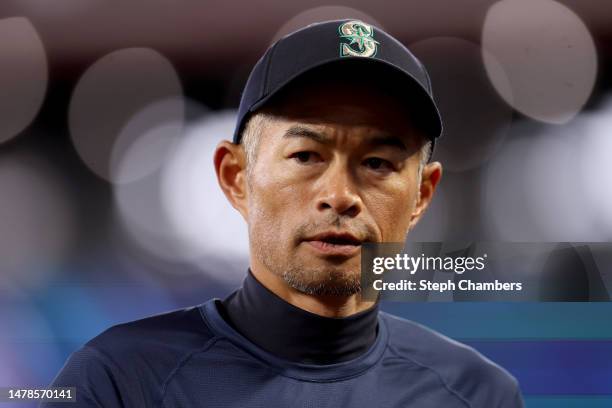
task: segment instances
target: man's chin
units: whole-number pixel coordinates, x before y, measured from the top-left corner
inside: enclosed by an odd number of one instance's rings
[[[287,269],[283,275],[283,278],[288,285],[301,292],[310,295],[350,296],[360,292],[361,290],[360,273],[359,268],[335,265],[329,265],[324,267],[314,268]]]

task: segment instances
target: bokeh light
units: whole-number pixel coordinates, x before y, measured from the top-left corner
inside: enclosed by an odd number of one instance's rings
[[[246,225],[240,216],[227,201],[218,186],[213,164],[213,153],[218,142],[223,138],[230,139],[235,125],[236,111],[208,112],[204,118],[187,127],[184,134],[165,159],[161,168],[135,181],[114,185],[114,192],[117,214],[129,236],[145,251],[163,260],[191,264],[208,274],[215,274],[215,279],[236,284],[244,275],[248,261],[248,238]],[[118,167],[119,177],[124,178],[123,171],[131,171],[130,155],[126,155],[123,161]],[[146,151],[156,153],[149,149],[138,155],[146,160]],[[186,267],[185,272],[192,272]]]
[[[529,176],[527,168],[524,164],[525,159],[529,154],[532,143],[532,139],[519,135],[527,135],[535,130],[526,124],[514,124],[513,131],[508,137],[496,156],[488,165],[483,184],[483,215],[487,231],[488,239],[494,241],[520,242],[541,241],[529,203],[529,192],[525,181]]]
[[[166,143],[163,136],[164,131],[170,133],[168,137],[180,133],[184,112],[182,100],[182,87],[177,73],[171,63],[157,51],[145,48],[130,48],[113,52],[96,61],[81,77],[72,96],[69,109],[69,125],[72,140],[81,159],[93,172],[104,179],[119,183],[130,181],[148,174],[160,165],[159,155],[149,156],[151,162],[139,165],[123,172],[121,178],[115,167],[122,159],[129,147],[142,137],[149,141],[154,138],[157,148]]]
[[[248,258],[248,234],[245,221],[227,200],[218,185],[213,163],[213,156],[217,143],[223,139],[231,139],[236,119],[236,111],[223,111],[210,114],[202,120],[193,124],[186,133],[185,137],[164,172],[162,190],[164,207],[174,228],[178,233],[185,247],[195,258],[208,259],[218,257],[229,261],[235,260],[246,265]],[[244,275],[244,269],[239,272]]]
[[[531,140],[528,153],[521,162],[525,169],[523,182],[527,192],[527,201],[534,216],[534,223],[537,228],[542,239],[548,241],[596,241],[587,211],[582,189],[580,177],[579,144],[581,140],[581,126],[577,123],[572,123],[573,126],[566,126],[562,128],[553,127],[545,130],[539,134],[534,134]]]
[[[0,288],[6,281],[21,287],[36,287],[45,283],[50,279],[53,272],[65,259],[73,245],[76,235],[76,224],[74,204],[63,180],[45,160],[31,154],[14,154],[0,157],[0,189],[2,196],[0,203]]]
[[[565,6],[553,0],[503,0],[493,4],[487,12],[482,31],[483,57],[488,74],[497,92],[513,107],[525,115],[544,122],[560,124],[568,121],[578,113],[591,94],[597,73],[597,55],[593,39],[588,29],[578,15]],[[493,60],[492,55],[501,63],[505,75],[500,75],[498,64]],[[506,74],[510,82],[512,92],[506,87]]]
[[[492,239],[505,241],[594,242],[609,240],[612,230],[611,216],[612,196],[604,174],[610,174],[610,154],[612,147],[608,130],[610,125],[610,111],[608,106],[600,112],[580,116],[565,126],[545,126],[527,122],[516,125],[512,136],[492,162],[485,177],[485,193],[483,197],[487,222]]]
[[[152,173],[161,167],[177,143],[183,132],[184,122],[184,98],[175,97],[158,101],[147,106],[133,116],[121,130],[112,149],[110,159],[110,170],[111,180],[115,183],[125,183],[135,181]]]
[[[130,183],[114,184],[115,215],[128,236],[143,249],[158,258],[173,261],[180,261],[185,257],[182,253],[179,238],[171,225],[161,204],[160,177],[161,169]],[[128,172],[131,165],[127,161],[125,166],[118,165],[118,173],[121,177],[124,167]]]
[[[490,84],[483,66],[480,46],[463,39],[448,37],[436,37],[411,44],[410,48],[426,67],[432,80],[434,96],[442,115],[444,128],[443,137],[436,147],[435,158],[443,162],[446,170],[463,171],[478,167],[484,163],[495,153],[508,129],[512,116],[512,110],[496,93]],[[499,68],[500,78],[499,85],[503,86],[507,95],[511,95],[509,84],[503,76],[503,69]],[[495,57],[489,56],[490,63],[495,65]]]
[[[580,172],[581,178],[579,182],[583,188],[585,195],[583,199],[587,206],[586,212],[593,217],[592,229],[598,232],[602,241],[612,241],[612,183],[609,178],[612,173],[612,118],[612,98],[609,97],[598,112],[590,114],[586,117],[585,131],[579,135],[580,141],[578,151],[580,155],[581,170]]]
[[[47,87],[48,75],[47,58],[43,44],[37,32],[28,19],[21,17],[13,17],[0,20],[0,119],[0,144],[16,136],[30,124],[37,114],[43,102]]]

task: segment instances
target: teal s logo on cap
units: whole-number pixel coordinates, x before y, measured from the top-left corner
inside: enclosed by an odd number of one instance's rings
[[[372,57],[376,55],[378,42],[373,39],[374,31],[372,26],[360,21],[354,20],[341,24],[339,27],[339,34],[341,39],[340,50],[340,56],[343,57],[351,56],[356,57]],[[352,46],[356,43],[356,47]]]

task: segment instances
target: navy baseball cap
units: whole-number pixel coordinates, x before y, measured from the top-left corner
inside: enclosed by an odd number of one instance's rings
[[[341,64],[350,64],[354,69],[365,70],[377,69],[378,75],[364,76],[371,83],[387,81],[391,78],[402,83],[395,86],[406,85],[406,104],[412,107],[413,113],[410,118],[432,143],[432,149],[436,139],[442,132],[442,121],[434,100],[429,76],[423,64],[404,46],[397,40],[382,30],[361,21],[348,19],[321,22],[309,25],[285,36],[270,46],[252,69],[242,94],[233,139],[234,144],[240,143],[243,128],[251,113],[262,107],[275,95],[299,78],[310,72]],[[380,75],[380,69],[386,70],[389,75]]]

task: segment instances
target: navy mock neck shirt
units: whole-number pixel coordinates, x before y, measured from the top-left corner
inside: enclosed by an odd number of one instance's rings
[[[268,352],[291,361],[316,364],[331,364],[351,360],[366,352],[376,340],[378,321],[378,303],[366,310],[345,318],[327,318],[304,310],[290,304],[269,290],[257,280],[249,269],[241,288],[230,295],[221,303],[219,310],[226,321],[246,338]]]
[[[268,408],[272,407],[429,408],[521,408],[523,403],[517,382],[511,375],[472,349],[418,324],[380,311],[377,306],[345,319],[324,318],[296,308],[270,292],[249,273],[241,289],[224,299],[211,299],[202,304],[114,326],[91,340],[72,354],[50,386],[76,387],[76,402],[71,407],[213,407]],[[65,403],[45,402],[42,407],[63,407]]]

